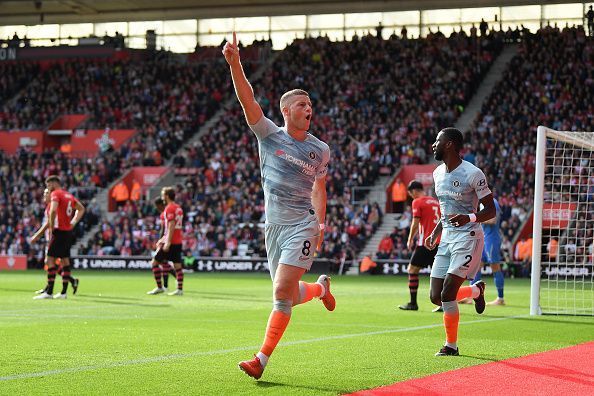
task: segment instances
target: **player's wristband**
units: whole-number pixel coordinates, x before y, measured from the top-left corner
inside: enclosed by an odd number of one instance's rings
[[[325,225],[326,224],[323,223],[319,224],[319,230],[325,230]]]
[[[471,223],[473,223],[477,221],[477,217],[476,214],[472,213],[467,215],[470,217],[469,218]]]

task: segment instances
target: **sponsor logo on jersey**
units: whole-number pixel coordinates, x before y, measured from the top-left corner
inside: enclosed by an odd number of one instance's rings
[[[307,175],[313,175],[315,172],[315,167],[312,165],[287,153],[280,149],[275,150],[275,155],[291,163],[301,167],[303,173]]]
[[[455,187],[459,187],[460,185],[460,181],[456,180],[454,180],[452,184],[454,188]]]
[[[455,199],[459,199],[462,198],[462,193],[460,192],[452,191],[448,190],[444,190],[439,193],[439,195],[447,195]]]

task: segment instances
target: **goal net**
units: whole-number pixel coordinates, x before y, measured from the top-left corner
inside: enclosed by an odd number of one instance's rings
[[[594,132],[569,132],[555,131],[539,125],[537,134],[532,263],[531,296],[530,314],[583,315],[594,316],[594,278],[593,253],[594,215]]]

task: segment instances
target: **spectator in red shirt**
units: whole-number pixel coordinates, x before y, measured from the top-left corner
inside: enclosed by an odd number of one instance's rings
[[[383,238],[380,242],[378,247],[377,258],[380,259],[389,259],[391,255],[394,248],[394,245],[392,239],[389,234],[385,234]]]

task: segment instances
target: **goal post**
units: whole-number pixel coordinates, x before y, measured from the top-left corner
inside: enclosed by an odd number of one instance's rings
[[[594,267],[593,258],[594,240],[594,132],[582,132],[556,131],[539,125],[537,132],[533,226],[530,314],[581,315],[594,316]]]

